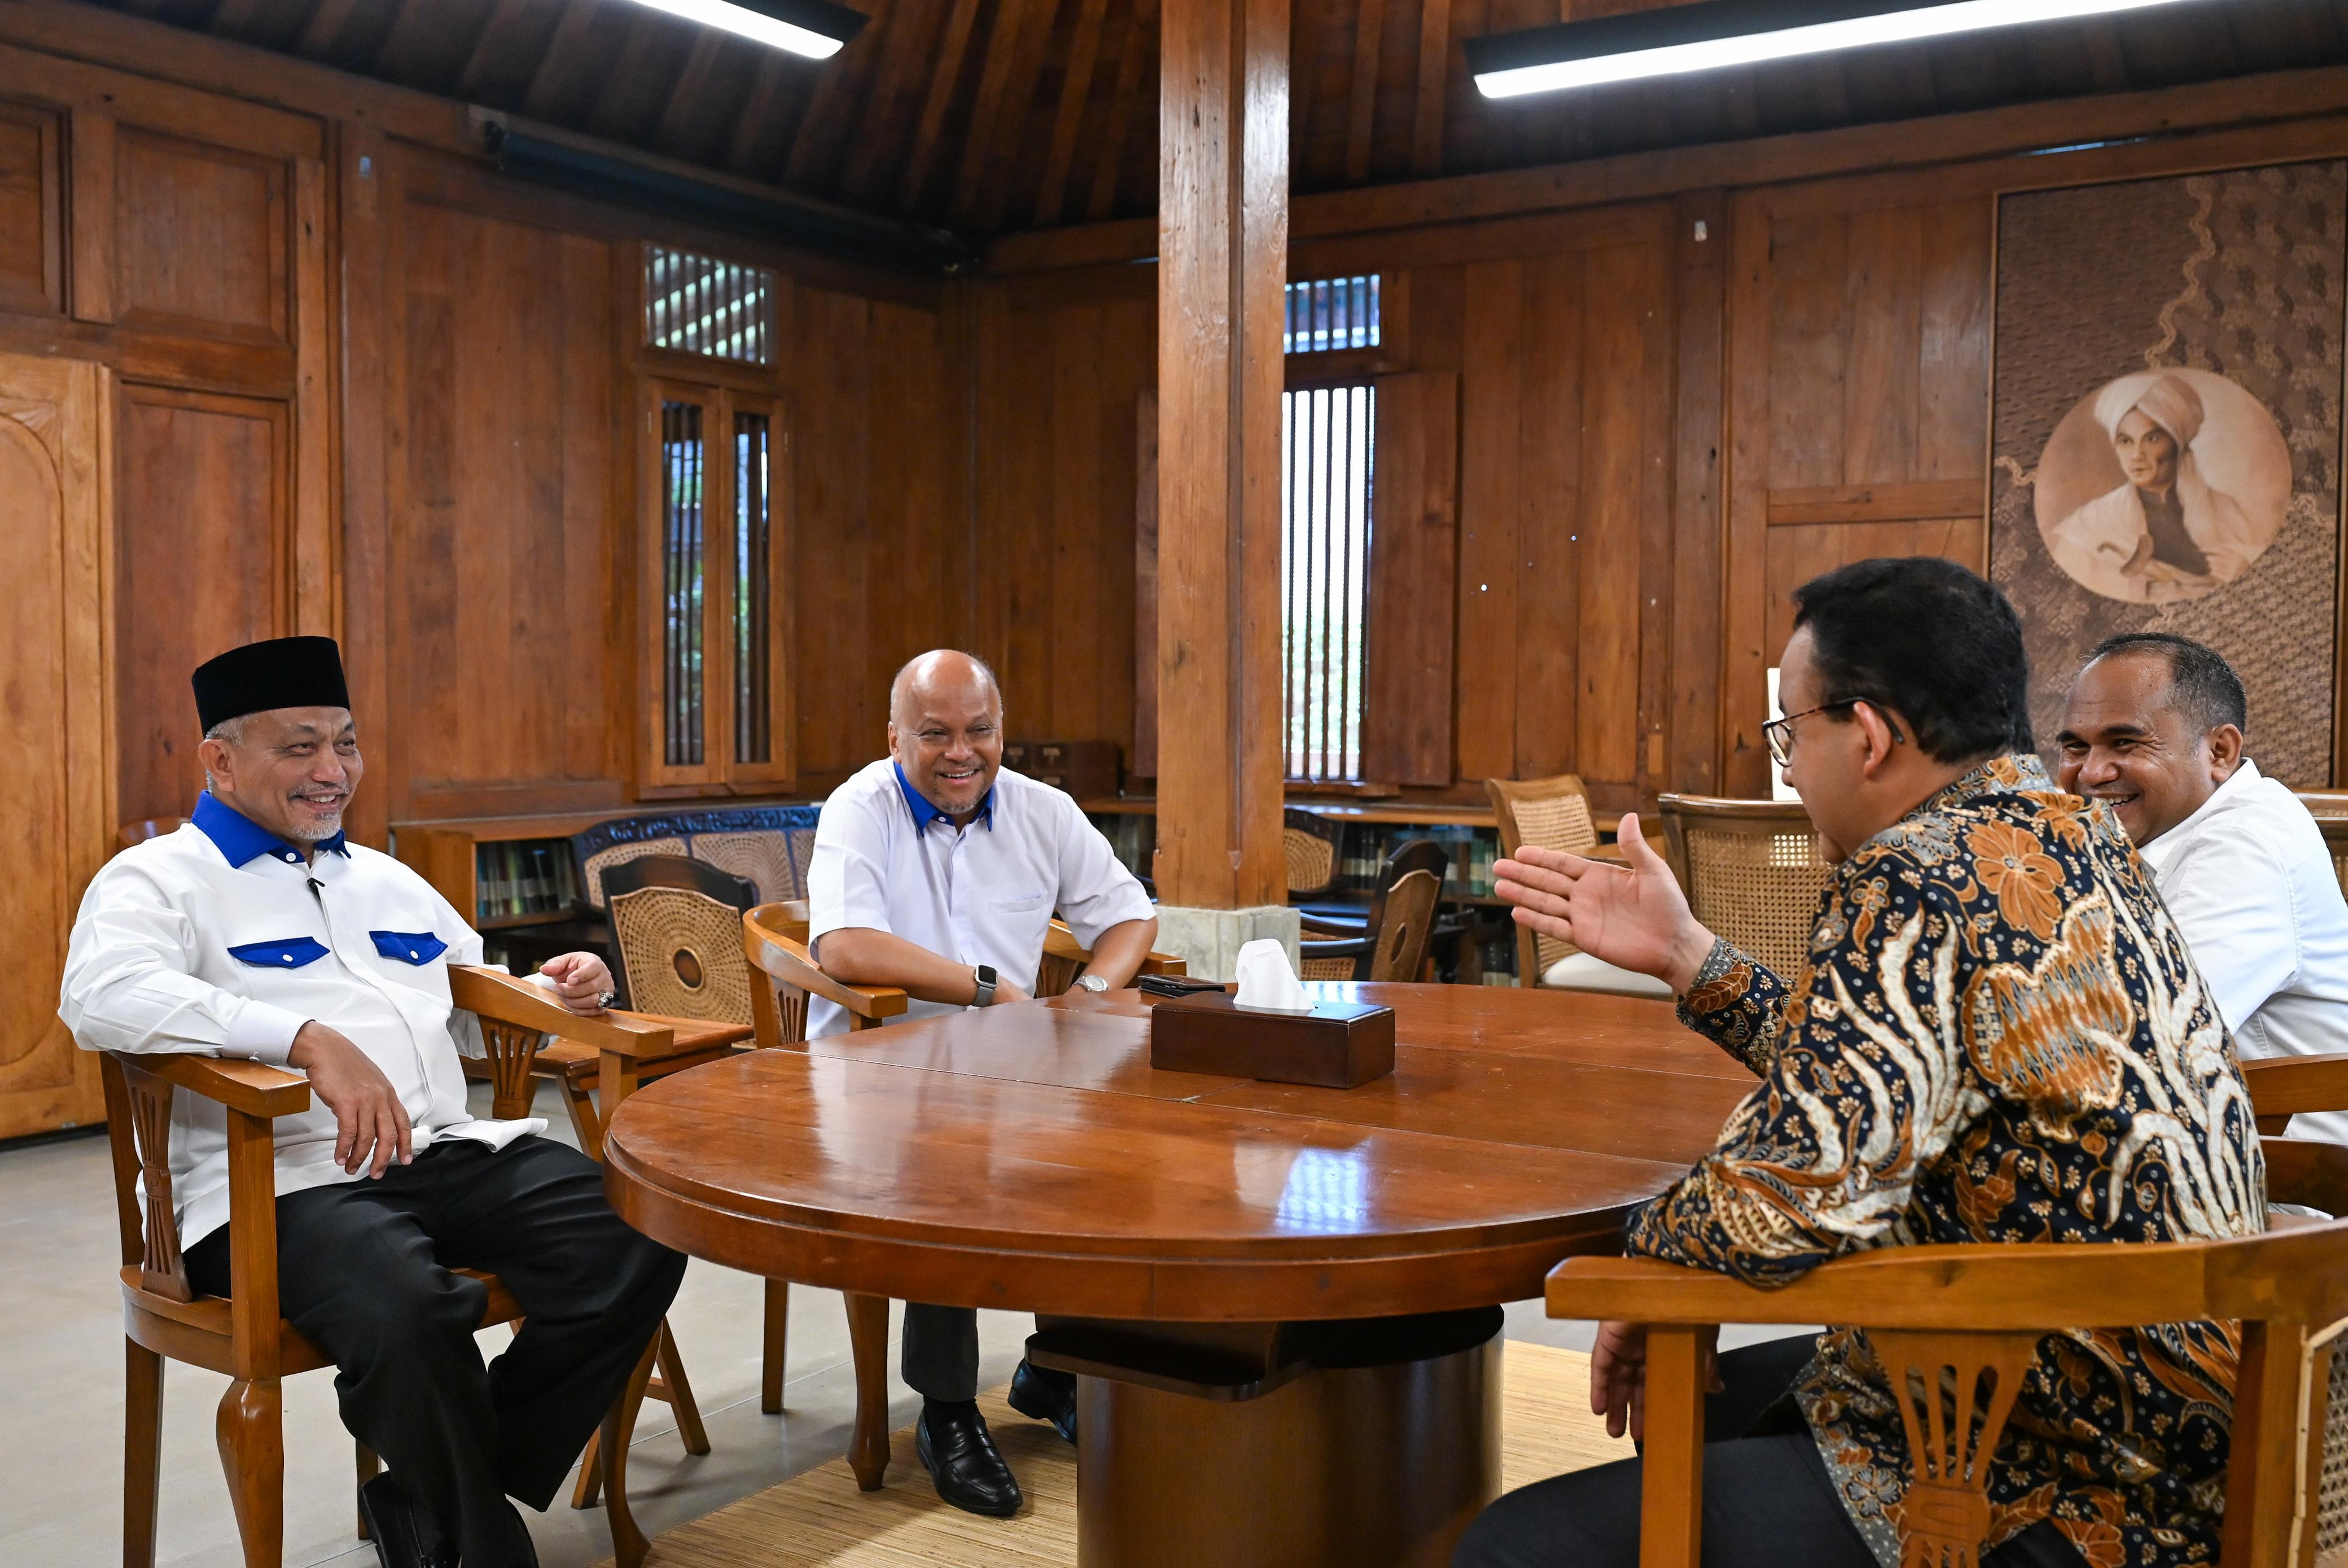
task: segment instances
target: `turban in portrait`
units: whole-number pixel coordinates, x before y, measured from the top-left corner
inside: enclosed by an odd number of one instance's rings
[[[2107,434],[2116,436],[2120,424],[2131,411],[2139,411],[2173,438],[2181,450],[2193,443],[2207,418],[2200,397],[2188,381],[2173,375],[2151,374],[2126,377],[2109,385],[2097,398],[2095,414]]]
[[[348,708],[350,702],[338,645],[333,638],[314,635],[284,637],[249,644],[228,651],[197,667],[191,679],[201,729],[207,733],[218,725],[252,713],[281,708],[323,707]]]

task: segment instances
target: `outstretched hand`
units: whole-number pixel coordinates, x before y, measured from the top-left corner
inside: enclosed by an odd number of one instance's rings
[[[1606,963],[1665,980],[1678,993],[1688,989],[1713,945],[1713,935],[1695,921],[1670,866],[1645,841],[1635,813],[1622,818],[1618,837],[1627,865],[1617,865],[1528,845],[1495,866],[1497,895],[1513,905],[1512,919],[1540,934],[1560,939]]]

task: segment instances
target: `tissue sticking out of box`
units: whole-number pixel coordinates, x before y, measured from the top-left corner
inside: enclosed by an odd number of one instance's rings
[[[1281,1013],[1310,1013],[1313,1008],[1289,961],[1284,945],[1276,939],[1255,939],[1243,944],[1237,954],[1236,974],[1238,987],[1234,1004],[1241,1009]]]

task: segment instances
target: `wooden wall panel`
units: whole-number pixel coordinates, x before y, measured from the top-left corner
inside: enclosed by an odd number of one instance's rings
[[[287,479],[292,413],[283,403],[130,385],[121,390],[119,490],[116,510],[114,645],[118,804],[124,820],[187,815],[203,784],[195,746],[201,737],[188,678],[195,665],[242,643],[290,632],[292,521]]]
[[[34,314],[56,314],[63,310],[62,119],[54,109],[0,101],[0,310]]]
[[[284,160],[125,125],[117,128],[115,237],[118,248],[113,319],[121,325],[279,343],[289,341],[288,259],[289,170]]]
[[[614,365],[613,259],[603,242],[411,199],[401,212],[404,351],[394,409],[396,462],[390,521],[387,697],[396,812],[420,816],[483,809],[559,810],[615,802],[621,798],[629,709],[615,555],[619,547],[618,478],[629,469],[617,436],[623,397]],[[602,715],[602,723],[574,723],[582,709]]]
[[[1768,533],[1766,633],[1770,647],[1781,651],[1793,632],[1793,592],[1808,580],[1849,563],[1882,557],[1932,555],[1947,557],[1985,574],[1987,567],[1987,537],[1984,518],[1973,517],[1896,522],[1807,524],[1772,528]]]
[[[1448,785],[1454,778],[1454,587],[1457,546],[1457,451],[1458,377],[1442,372],[1378,377],[1373,486],[1375,510],[1369,569],[1361,767],[1365,779],[1405,785]]]

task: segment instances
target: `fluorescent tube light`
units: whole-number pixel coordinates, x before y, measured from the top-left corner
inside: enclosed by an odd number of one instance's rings
[[[1782,0],[1701,0],[1694,4],[1468,39],[1464,44],[1479,91],[1496,98],[1756,63],[1880,44],[1911,41],[2007,26],[2105,15],[2181,3],[2178,0],[1971,0],[1884,10],[1885,0],[1818,0],[1790,5]]]
[[[855,36],[870,20],[867,15],[827,0],[636,0],[641,4],[699,24],[725,30],[768,46],[816,59],[829,58]]]

